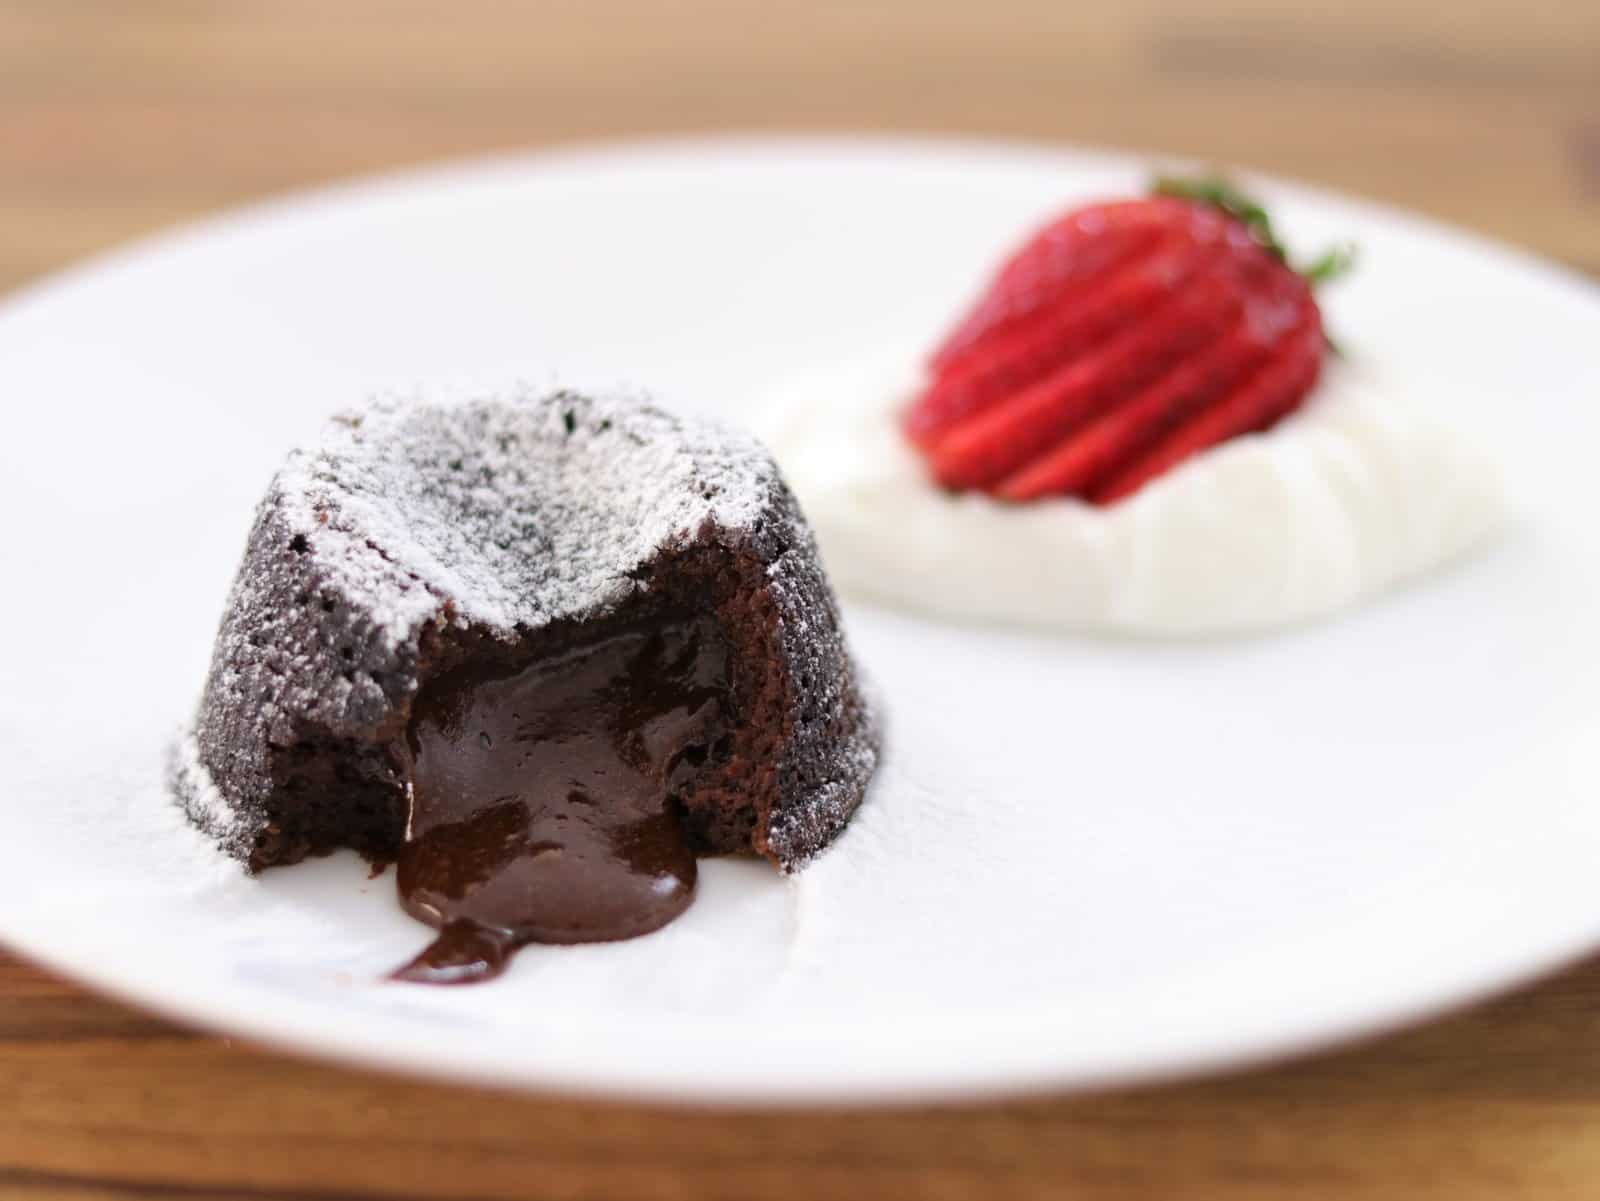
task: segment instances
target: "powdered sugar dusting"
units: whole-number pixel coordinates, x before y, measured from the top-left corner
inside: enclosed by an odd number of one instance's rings
[[[737,529],[758,510],[776,475],[765,453],[751,437],[709,422],[686,428],[653,407],[562,393],[542,397],[524,390],[492,405],[473,395],[424,406],[394,397],[334,420],[321,447],[294,455],[275,484],[290,531],[331,564],[330,580],[348,599],[372,606],[384,635],[397,645],[433,614],[439,597],[451,598],[460,621],[508,631],[594,610],[629,589],[629,574],[673,539],[684,537],[707,519]]]
[[[189,817],[199,828],[226,843],[236,834],[239,823],[237,816],[216,785],[201,759],[198,741],[192,732],[185,730],[171,748],[169,772],[179,785]]]

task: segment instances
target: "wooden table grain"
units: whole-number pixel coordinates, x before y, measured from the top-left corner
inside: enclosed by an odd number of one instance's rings
[[[593,139],[730,129],[949,132],[1112,145],[1253,165],[1423,210],[1600,274],[1600,7],[1591,0],[1499,0],[1481,4],[1364,0],[1307,9],[1269,1],[1022,0],[742,3],[731,0],[557,0],[534,3],[392,0],[0,0],[0,291],[171,222],[303,185],[448,156]],[[931,1109],[802,1114],[706,1113],[507,1097],[388,1079],[254,1050],[142,1015],[0,954],[0,1198],[1035,1198],[1586,1198],[1600,1195],[1600,960],[1422,1028],[1296,1064],[1195,1083],[1083,1097]]]

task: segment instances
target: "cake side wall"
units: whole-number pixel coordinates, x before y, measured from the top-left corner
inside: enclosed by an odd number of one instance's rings
[[[824,574],[812,532],[787,484],[774,478],[769,499],[769,518],[753,536],[753,543],[767,565],[767,586],[778,614],[779,636],[791,676],[791,731],[778,771],[779,796],[765,835],[769,852],[786,872],[798,870],[825,848],[843,829],[862,802],[878,763],[881,747],[880,725],[860,686],[835,595]]]
[[[231,854],[258,866],[293,861],[320,847],[306,842],[337,834],[335,812],[353,787],[358,804],[385,811],[355,815],[367,827],[386,816],[403,786],[383,747],[399,730],[417,683],[419,630],[398,639],[334,587],[329,556],[377,553],[335,537],[312,537],[288,516],[276,483],[260,506],[216,641],[194,731],[194,760],[210,780],[191,779],[182,798],[191,816]],[[208,781],[218,795],[203,792]]]

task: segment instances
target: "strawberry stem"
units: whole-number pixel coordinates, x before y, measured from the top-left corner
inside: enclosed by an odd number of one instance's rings
[[[1356,260],[1356,249],[1352,243],[1341,243],[1329,249],[1316,259],[1297,271],[1313,286],[1334,280],[1347,273],[1352,269]]]
[[[1314,287],[1346,274],[1355,263],[1355,247],[1347,242],[1333,247],[1304,267],[1296,267],[1290,262],[1287,249],[1278,237],[1265,210],[1256,202],[1223,177],[1215,176],[1192,178],[1157,176],[1150,188],[1154,194],[1206,204],[1217,208],[1246,226],[1258,244],[1279,260],[1295,270]]]

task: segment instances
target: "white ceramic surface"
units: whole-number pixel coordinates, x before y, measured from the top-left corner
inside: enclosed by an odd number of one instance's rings
[[[1132,643],[978,629],[851,603],[850,635],[890,709],[890,756],[869,803],[835,849],[792,884],[753,863],[710,862],[688,917],[658,935],[618,946],[527,950],[502,982],[455,991],[381,982],[426,936],[395,907],[391,884],[347,855],[247,879],[178,821],[159,790],[164,744],[192,705],[253,504],[279,457],[330,412],[372,390],[464,376],[626,380],[647,384],[667,403],[740,415],[776,378],[939,328],[1019,230],[1075,198],[1137,187],[1146,165],[1120,156],[951,143],[723,140],[518,158],[356,184],[209,222],[68,272],[0,304],[0,522],[4,522],[6,652],[0,662],[0,941],[101,988],[202,1024],[302,1051],[460,1080],[707,1102],[785,1102],[944,1097],[1090,1085],[1237,1064],[1385,1027],[1529,977],[1600,943],[1600,524],[1599,298],[1590,284],[1479,239],[1353,201],[1256,180],[1299,245],[1350,235],[1363,246],[1361,272],[1331,297],[1330,326],[1371,360],[1425,374],[1502,456],[1520,515],[1495,550],[1339,620],[1271,637],[1186,644]]]

